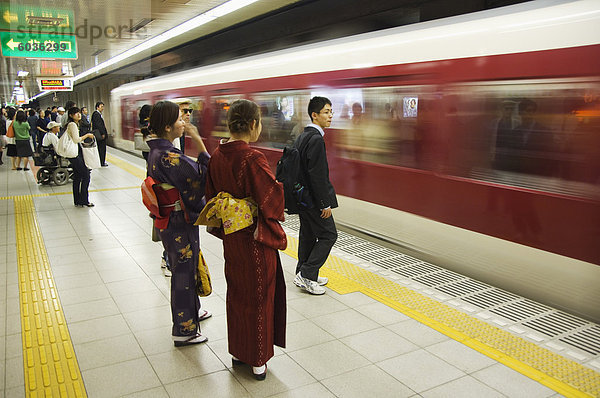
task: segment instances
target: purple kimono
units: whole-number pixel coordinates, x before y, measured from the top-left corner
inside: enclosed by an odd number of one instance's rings
[[[172,336],[192,336],[200,332],[198,321],[198,313],[200,309],[200,302],[195,289],[196,274],[199,257],[199,227],[193,225],[205,204],[204,194],[206,181],[206,171],[210,155],[205,152],[199,154],[195,162],[176,148],[167,139],[155,139],[147,141],[151,150],[148,157],[148,175],[154,178],[157,182],[170,184],[179,191],[185,212],[181,210],[173,211],[170,216],[167,228],[159,232],[164,247],[168,254],[172,273],[171,284]]]

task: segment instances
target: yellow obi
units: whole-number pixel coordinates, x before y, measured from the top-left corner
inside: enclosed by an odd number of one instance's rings
[[[194,225],[206,225],[210,227],[219,227],[223,224],[224,233],[229,234],[240,230],[252,225],[254,221],[253,216],[257,216],[257,205],[250,197],[242,199],[235,198],[230,194],[226,192],[220,192],[218,195],[210,200],[203,209]]]

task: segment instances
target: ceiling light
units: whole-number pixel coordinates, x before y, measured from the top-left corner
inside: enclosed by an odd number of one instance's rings
[[[74,82],[99,71],[109,66],[117,63],[164,42],[185,33],[192,29],[196,28],[216,19],[254,3],[259,0],[230,0],[223,4],[193,18],[156,36],[149,39],[134,47],[129,49],[118,55],[96,66],[81,73],[74,77]]]
[[[28,71],[22,71],[22,70],[18,72],[18,77],[26,77],[30,74],[29,73]]]

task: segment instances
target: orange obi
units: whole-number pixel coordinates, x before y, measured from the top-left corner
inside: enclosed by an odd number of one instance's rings
[[[166,229],[168,225],[170,214],[174,211],[182,210],[183,208],[180,197],[179,191],[174,187],[168,184],[158,182],[148,175],[142,184],[141,189],[143,202],[154,218],[154,226],[159,229]]]

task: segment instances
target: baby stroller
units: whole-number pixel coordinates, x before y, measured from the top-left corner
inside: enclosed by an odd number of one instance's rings
[[[36,152],[33,157],[35,165],[40,167],[37,173],[37,183],[46,185],[53,182],[57,185],[64,185],[72,178],[73,170],[70,166],[70,162],[66,159],[56,154],[52,146],[49,147],[43,146],[41,152]]]

